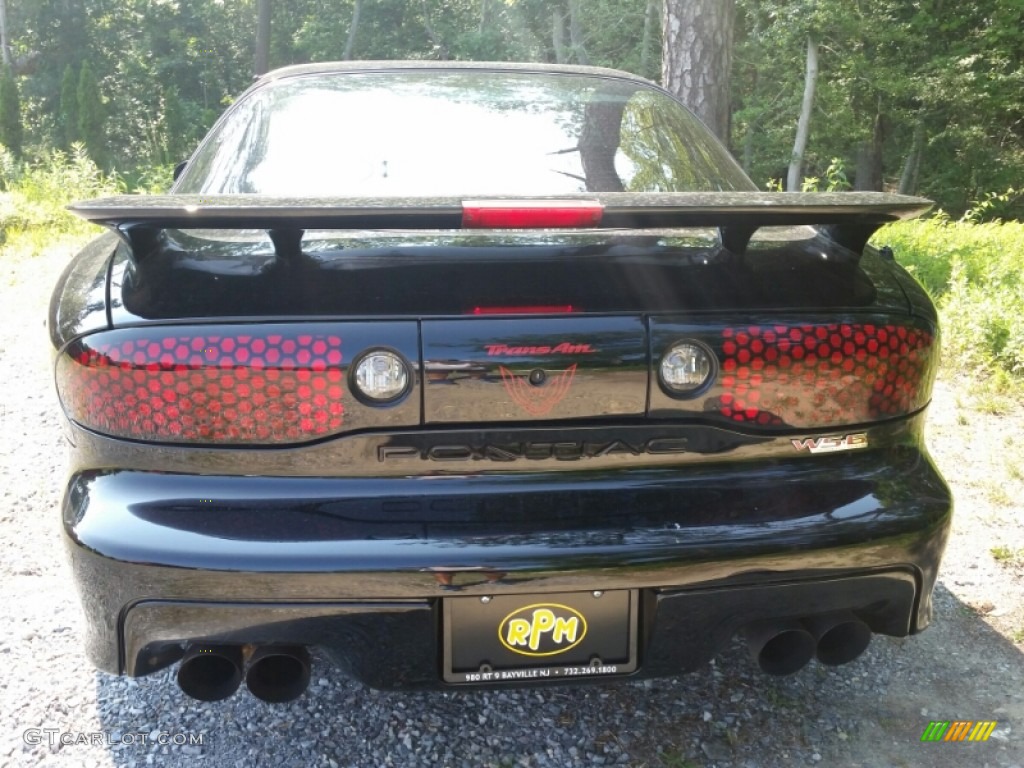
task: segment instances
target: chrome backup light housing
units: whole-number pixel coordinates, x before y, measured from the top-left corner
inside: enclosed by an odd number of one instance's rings
[[[718,372],[718,364],[714,353],[705,345],[696,341],[687,339],[674,342],[662,355],[658,369],[659,382],[663,390],[672,397],[687,398],[696,396],[707,390],[715,379]]]
[[[409,392],[412,382],[412,373],[409,365],[402,356],[392,350],[377,348],[362,352],[351,367],[350,384],[352,391],[362,402],[372,405],[381,405],[397,402]]]

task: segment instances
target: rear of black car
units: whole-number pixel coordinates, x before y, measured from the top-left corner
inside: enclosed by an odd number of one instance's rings
[[[904,637],[928,626],[936,572],[949,528],[951,497],[924,450],[922,430],[939,349],[935,310],[908,274],[865,242],[884,221],[921,212],[921,201],[890,196],[760,195],[698,122],[653,85],[607,70],[500,66],[320,66],[284,70],[255,85],[210,133],[167,198],[85,202],[79,212],[114,228],[73,261],[55,292],[51,315],[57,386],[74,450],[63,514],[70,556],[89,622],[89,655],[108,672],[141,676],[181,660],[179,680],[190,694],[209,700],[229,695],[245,675],[251,691],[272,702],[300,694],[308,677],[308,648],[320,648],[357,680],[387,688],[543,683],[673,674],[700,667],[739,632],[767,672],[792,673],[812,657],[838,664],[856,657],[874,632]]]

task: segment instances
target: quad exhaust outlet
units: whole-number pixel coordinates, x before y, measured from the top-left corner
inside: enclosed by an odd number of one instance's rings
[[[751,655],[765,673],[775,675],[786,675],[794,673],[806,665],[815,652],[815,642],[813,637],[799,621],[794,619],[786,621],[769,620],[754,622],[745,629],[745,635]]]
[[[743,629],[751,656],[765,673],[775,675],[793,674],[805,666],[814,655],[822,664],[834,666],[851,662],[865,650],[871,639],[871,629],[850,612],[838,612],[809,617],[804,619],[766,620],[754,622]]]
[[[841,665],[852,661],[861,655],[871,640],[871,629],[848,611],[812,617],[804,620],[804,624],[815,639],[816,645],[815,656],[820,663],[832,666]]]
[[[243,679],[251,693],[258,698],[269,703],[282,703],[298,698],[308,688],[311,666],[309,652],[303,646],[245,646],[243,654],[243,646],[193,645],[187,651],[180,664],[177,679],[182,691],[193,698],[203,701],[218,701],[228,698],[237,691]]]
[[[178,671],[177,680],[181,690],[191,697],[203,701],[216,701],[228,698],[237,690],[243,678],[242,665],[242,651],[240,646],[208,646],[196,645],[189,648],[182,660]]]
[[[246,684],[251,693],[258,698],[269,703],[282,703],[298,698],[306,689],[309,683],[311,662],[308,651],[303,646],[263,646],[256,649],[250,659],[246,676]]]
[[[191,645],[180,663],[177,678],[181,690],[193,698],[203,701],[218,701],[228,698],[237,691],[243,679],[253,696],[269,703],[283,703],[300,697],[308,687],[312,661],[306,647],[287,645],[246,646],[218,645]],[[747,625],[743,631],[751,655],[763,672],[779,676],[792,674],[803,668],[814,656],[823,664],[833,666],[851,662],[863,653],[871,639],[871,629],[851,612],[836,612],[799,619],[760,620]]]

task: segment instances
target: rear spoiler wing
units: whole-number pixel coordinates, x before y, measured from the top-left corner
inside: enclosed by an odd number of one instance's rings
[[[445,197],[379,198],[309,198],[250,195],[203,195],[183,194],[109,197],[85,201],[70,206],[71,211],[84,219],[113,228],[131,247],[134,259],[141,260],[157,246],[160,233],[167,229],[267,229],[279,258],[299,255],[305,230],[594,229],[630,230],[719,227],[724,248],[742,255],[754,233],[761,227],[807,225],[820,226],[831,239],[859,255],[874,232],[885,223],[920,216],[933,205],[927,199],[875,192],[783,193],[744,192],[626,193],[613,192],[540,198],[503,197],[472,199]]]

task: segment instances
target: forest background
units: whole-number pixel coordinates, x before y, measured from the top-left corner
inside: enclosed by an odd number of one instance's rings
[[[186,159],[221,112],[263,71],[288,64],[341,59],[450,59],[539,61],[598,65],[624,69],[664,83],[713,129],[761,188],[783,190],[882,190],[922,195],[936,201],[935,213],[927,220],[888,227],[878,235],[936,296],[946,324],[946,369],[1020,394],[1024,380],[1024,132],[1024,0],[360,0],[0,0],[0,242],[5,252],[37,253],[60,237],[82,238],[93,231],[63,212],[68,201],[118,191],[162,191],[169,186],[173,164]]]
[[[707,81],[716,112],[702,112],[698,92],[679,94],[720,136],[759,186],[785,185],[812,63],[815,82],[799,184],[806,178],[859,189],[889,189],[927,196],[956,218],[978,201],[1004,196],[990,213],[1006,217],[1024,217],[1024,197],[1011,191],[1024,183],[1024,0],[511,0],[2,0],[0,10],[5,77],[0,85],[0,140],[17,159],[34,159],[80,140],[99,167],[133,178],[186,158],[220,113],[261,71],[288,64],[339,59],[459,59],[563,62],[616,67],[666,82],[678,94],[684,87],[674,72],[687,71]]]

